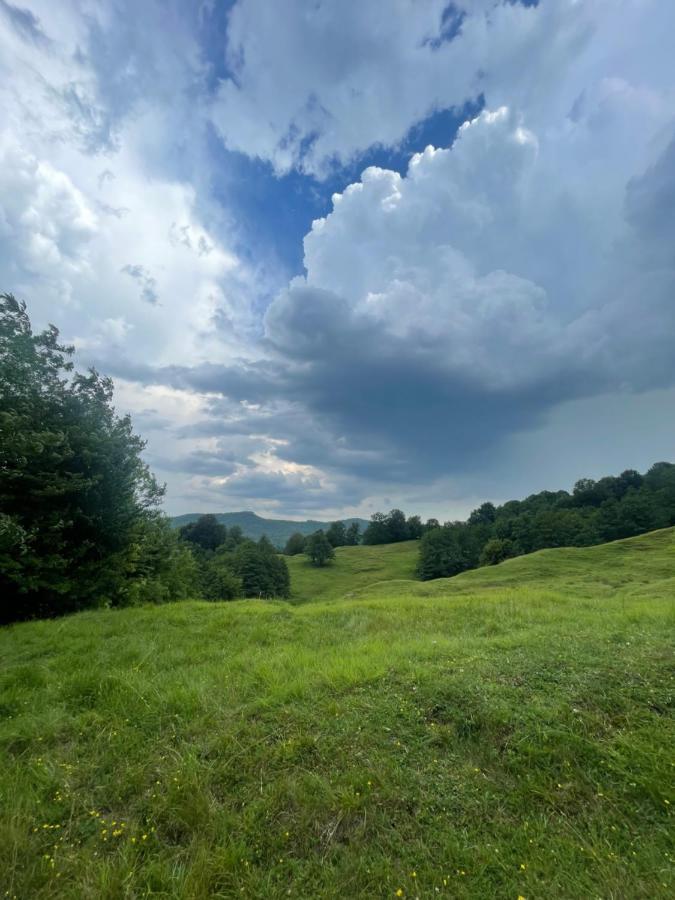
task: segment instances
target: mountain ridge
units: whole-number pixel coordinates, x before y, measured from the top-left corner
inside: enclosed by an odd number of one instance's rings
[[[215,513],[217,520],[228,528],[238,525],[246,536],[256,540],[265,534],[277,547],[282,547],[293,533],[309,534],[321,528],[326,528],[330,525],[330,521],[314,520],[309,519],[300,521],[265,518],[249,510],[235,512]],[[178,528],[197,520],[202,513],[188,513],[171,517],[171,522],[174,527]],[[368,520],[357,517],[349,517],[338,520],[348,525],[354,522],[358,522],[362,530],[368,525]]]

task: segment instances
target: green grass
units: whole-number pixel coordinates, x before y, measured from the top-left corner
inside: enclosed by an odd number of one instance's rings
[[[672,718],[675,533],[673,529],[590,550],[552,550],[442,582],[376,584],[336,603],[348,590],[323,591],[324,600],[294,606],[283,602],[188,603],[115,612],[87,612],[63,620],[19,625],[0,631],[0,756],[0,873],[2,893],[19,898],[253,897],[354,898],[403,897],[540,898],[664,898],[672,896],[673,722]]]
[[[292,603],[302,603],[309,601],[347,599],[355,592],[371,586],[377,583],[394,579],[413,579],[419,551],[419,541],[407,541],[390,545],[343,547],[335,549],[335,558],[330,564],[319,568],[312,565],[304,554],[286,558],[291,577]]]

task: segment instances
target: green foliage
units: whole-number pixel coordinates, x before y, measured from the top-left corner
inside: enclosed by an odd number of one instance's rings
[[[232,563],[226,554],[215,554],[202,562],[201,584],[202,588],[201,592],[203,599],[210,601],[222,601],[233,600],[244,595],[242,579],[236,575],[232,569]]]
[[[283,551],[285,555],[292,556],[303,553],[304,551],[306,540],[306,536],[299,532],[296,532],[290,536],[287,541]]]
[[[333,548],[347,545],[346,528],[345,523],[341,521],[337,521],[330,524],[325,536]]]
[[[424,530],[419,516],[414,516],[407,520],[404,513],[399,509],[393,509],[387,514],[376,512],[371,516],[371,520],[364,532],[362,540],[365,545],[373,545],[399,542],[419,538]]]
[[[572,493],[543,491],[520,501],[510,501],[498,507],[488,502],[473,511],[465,523],[455,522],[431,530],[446,533],[432,538],[425,536],[420,545],[419,573],[423,579],[449,576],[466,569],[496,561],[501,553],[495,547],[507,547],[509,556],[515,553],[530,553],[540,549],[571,546],[582,547],[634,536],[675,524],[675,465],[663,461],[656,464],[644,475],[630,469],[615,477],[606,477],[599,480],[583,479],[576,483]],[[444,557],[441,547],[460,547]]]
[[[361,539],[360,530],[360,525],[358,521],[354,521],[346,528],[345,543],[346,546],[355,546],[359,544]]]
[[[469,559],[461,539],[463,535],[458,528],[445,527],[428,531],[422,538],[420,546],[420,553],[417,574],[423,580],[454,575],[469,567]]]
[[[237,548],[231,558],[232,571],[240,578],[244,597],[276,597],[285,598],[290,595],[290,578],[287,565],[283,557],[278,554],[268,539],[264,537],[257,543],[245,539]]]
[[[198,566],[191,552],[178,537],[165,516],[158,514],[144,519],[138,524],[127,558],[127,575],[124,594],[119,605],[135,605],[141,603],[160,603],[198,598],[200,594],[198,587],[199,575]]]
[[[4,890],[19,898],[289,898],[397,898],[566,898],[672,898],[673,594],[675,579],[675,530],[597,547],[547,550],[437,582],[379,582],[337,602],[186,603],[84,613],[56,622],[29,622],[0,630],[0,867]],[[288,561],[320,584],[337,580],[342,560],[350,561],[350,576],[366,579],[368,563],[413,558],[415,544],[340,549],[332,569],[316,570],[300,556]]]
[[[321,567],[334,558],[335,552],[325,533],[321,529],[307,538],[304,551],[314,566]]]
[[[481,551],[479,561],[479,566],[495,565],[507,559],[518,555],[518,547],[509,539],[492,538],[486,542]]]
[[[112,382],[91,369],[86,375],[73,372],[72,348],[61,344],[56,327],[34,335],[24,304],[9,295],[0,295],[0,510],[0,589],[4,597],[1,621],[59,614],[97,605],[119,605],[128,602],[127,582],[139,532],[164,494],[140,456],[145,443],[133,433],[130,418],[114,415]]]
[[[219,523],[215,515],[206,514],[201,516],[195,521],[187,524],[180,528],[179,533],[182,539],[191,543],[204,550],[214,551],[227,541],[227,530],[225,526]]]

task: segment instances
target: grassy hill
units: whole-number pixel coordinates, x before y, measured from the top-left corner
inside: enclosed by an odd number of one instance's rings
[[[256,540],[265,535],[278,547],[282,548],[293,533],[311,534],[319,529],[327,529],[330,523],[316,520],[307,520],[299,521],[263,518],[251,511],[242,511],[216,514],[217,520],[228,528],[236,525],[241,528],[245,536]],[[172,524],[177,528],[197,520],[201,514],[196,513],[177,516],[172,518]],[[363,531],[369,522],[360,518],[348,518],[343,520],[347,525],[358,521]]]
[[[675,529],[587,550],[551,550],[444,581],[423,584],[400,579],[365,586],[369,575],[343,552],[334,571],[342,600],[327,588],[323,571],[299,588],[300,595],[324,598],[294,606],[284,602],[187,603],[114,612],[87,612],[57,621],[20,624],[0,630],[0,798],[0,888],[16,898],[227,897],[380,898],[664,898],[672,896],[673,720]],[[390,560],[405,575],[404,546]]]
[[[297,603],[310,601],[342,599],[383,580],[385,585],[392,579],[413,579],[420,546],[418,540],[386,545],[346,547],[336,548],[334,561],[321,569],[313,566],[305,555],[286,557],[291,578],[292,602]]]

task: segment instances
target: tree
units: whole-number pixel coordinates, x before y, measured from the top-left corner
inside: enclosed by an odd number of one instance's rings
[[[327,562],[333,559],[335,555],[334,550],[323,530],[318,530],[307,538],[304,552],[310,559],[313,565],[320,567],[324,566]]]
[[[164,515],[158,514],[139,523],[127,560],[127,585],[120,605],[135,605],[141,603],[160,603],[199,598],[201,592],[199,586],[199,567],[188,546],[181,540]]]
[[[360,525],[357,521],[350,523],[346,531],[346,546],[354,546],[360,544]]]
[[[333,548],[343,546],[347,543],[346,538],[346,528],[344,522],[340,521],[332,522],[326,534],[327,539]]]
[[[374,545],[383,544],[388,542],[388,537],[387,518],[385,514],[377,512],[372,514],[371,519],[363,534],[362,543],[366,545]]]
[[[397,542],[408,540],[409,533],[405,515],[400,509],[392,509],[388,514],[374,513],[369,524],[364,531],[363,544],[373,545]]]
[[[114,415],[112,381],[92,369],[85,375],[73,371],[73,348],[59,343],[59,332],[54,326],[34,335],[25,305],[5,293],[0,296],[0,507],[2,514],[0,554],[12,554],[12,563],[0,570],[0,588],[4,598],[1,621],[59,614],[95,605],[119,605],[128,601],[127,581],[139,529],[153,514],[164,493],[140,457],[145,444],[133,431],[130,418]]]
[[[496,507],[490,502],[485,502],[479,507],[472,511],[468,519],[468,524],[473,525],[479,524],[488,525],[492,524],[496,517]]]
[[[277,554],[268,539],[262,538],[257,544],[250,540],[245,540],[238,546],[231,559],[232,570],[241,579],[243,595],[249,597],[288,597],[290,593],[290,578],[285,560]]]
[[[283,551],[285,555],[292,556],[300,554],[304,552],[305,544],[306,540],[305,535],[299,532],[294,532],[288,539]]]
[[[409,540],[409,533],[405,515],[400,509],[392,509],[389,513],[386,519],[386,523],[388,542],[399,542]]]
[[[205,558],[202,564],[202,594],[205,600],[212,601],[225,601],[235,599],[243,595],[243,588],[242,579],[233,572],[225,554],[216,553],[212,556]]]
[[[479,558],[479,566],[495,565],[507,559],[518,555],[518,548],[511,540],[505,539],[493,538],[484,545]]]
[[[179,532],[182,539],[199,547],[203,550],[214,551],[227,541],[227,528],[220,523],[215,515],[209,514],[203,514],[195,521],[187,524],[180,528]]]
[[[408,539],[415,540],[420,539],[424,531],[424,527],[421,520],[420,516],[415,515],[408,518],[407,523]]]
[[[445,526],[428,531],[421,540],[417,574],[423,580],[455,575],[469,567],[459,536],[458,531],[454,526]]]
[[[232,525],[227,531],[227,537],[225,541],[225,545],[228,550],[234,550],[245,538],[241,527],[237,525]]]

